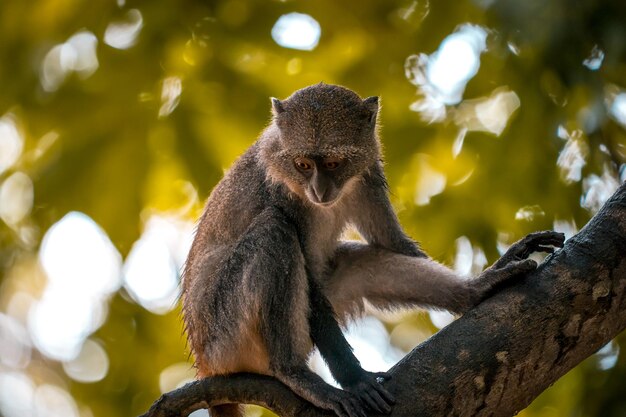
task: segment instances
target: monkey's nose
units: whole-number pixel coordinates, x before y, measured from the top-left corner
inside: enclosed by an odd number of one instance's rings
[[[324,202],[324,196],[326,192],[326,187],[314,186],[316,185],[312,186],[315,197],[317,198],[318,202]]]

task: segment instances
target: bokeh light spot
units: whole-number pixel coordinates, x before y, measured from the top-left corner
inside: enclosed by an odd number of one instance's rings
[[[623,126],[626,127],[626,91],[621,93],[617,94],[614,98],[610,107],[610,113],[615,120]]]
[[[277,44],[283,47],[292,49],[305,50],[309,51],[315,49],[318,44],[321,33],[321,28],[318,22],[312,17],[306,14],[298,13],[295,12],[283,15],[277,20],[271,31],[272,37]]]
[[[461,236],[455,240],[456,248],[456,253],[453,268],[461,277],[470,277],[481,272],[487,263],[487,260],[483,250],[480,246],[472,245],[471,241],[465,236]]]
[[[195,379],[196,372],[188,362],[181,362],[169,366],[161,371],[159,378],[159,385],[161,393],[165,393],[173,390]]]
[[[125,16],[125,20],[112,22],[106,28],[104,35],[104,42],[110,46],[117,49],[127,49],[131,47],[135,44],[143,26],[143,17],[140,11],[136,9],[130,9]]]
[[[402,351],[407,353],[420,343],[429,338],[432,334],[425,328],[410,322],[402,322],[394,327],[390,335],[390,338],[393,345],[399,347]]]
[[[454,118],[457,125],[462,126],[470,131],[482,131],[491,133],[497,136],[501,135],[508,124],[512,114],[520,107],[520,100],[516,93],[507,89],[506,87],[501,87],[493,91],[489,97],[483,97],[476,99],[463,101],[458,107],[454,113]]]
[[[104,322],[107,312],[106,298],[121,286],[121,257],[103,230],[90,218],[83,213],[70,212],[50,228],[44,236],[39,255],[40,261],[48,278],[48,283],[39,302],[32,307],[29,316],[29,328],[35,344],[40,351],[51,358],[68,361],[73,360],[79,353],[85,339]]]
[[[302,59],[298,58],[293,58],[287,62],[286,69],[286,73],[289,75],[294,75],[299,74],[302,70]]]
[[[26,375],[20,372],[0,372],[0,412],[3,417],[21,417],[34,415],[34,398],[35,386],[32,380]]]
[[[158,114],[160,118],[165,117],[172,113],[179,103],[181,92],[182,94],[182,80],[178,77],[172,76],[164,79],[162,83],[161,100],[161,106]]]
[[[446,175],[433,167],[431,163],[432,158],[428,155],[422,154],[417,154],[414,158],[413,166],[418,170],[417,175],[417,179],[414,188],[414,203],[419,206],[421,206],[429,204],[432,197],[441,193],[444,191],[447,181]]]
[[[479,55],[485,49],[486,33],[481,27],[466,25],[457,32],[447,37],[442,43],[438,51],[431,56],[426,74],[432,86],[442,94],[442,101],[446,104],[455,104],[459,102],[466,83],[476,74],[480,65]]]
[[[405,63],[405,73],[410,82],[417,86],[422,98],[411,105],[411,109],[420,113],[425,120],[431,121],[442,121],[446,114],[446,105],[454,105],[461,101],[467,82],[476,75],[480,66],[480,55],[486,48],[487,30],[477,25],[463,24],[452,34],[446,37],[442,42],[438,50],[429,56],[424,54],[410,56]]]
[[[12,166],[18,161],[23,149],[23,139],[17,127],[15,117],[11,114],[7,114],[0,118],[0,174],[1,174]]]
[[[603,51],[597,46],[599,45],[594,45],[589,56],[583,61],[583,65],[589,69],[593,71],[598,70],[601,66],[603,62],[605,55]]]
[[[95,35],[88,31],[79,31],[68,39],[65,43],[54,46],[46,55],[43,60],[40,75],[40,81],[44,90],[51,92],[56,91],[70,73],[75,72],[79,74],[82,78],[86,78],[93,74],[97,69],[99,65],[96,53],[96,49],[98,41]]]
[[[35,416],[58,417],[79,417],[79,413],[77,405],[71,395],[65,390],[57,386],[48,384],[44,384],[37,387],[35,391],[34,406],[35,404]]]
[[[570,183],[580,181],[582,176],[582,169],[586,164],[586,159],[589,152],[589,148],[582,135],[582,131],[576,130],[569,132],[563,126],[559,126],[557,133],[558,136],[567,140],[557,159],[557,164],[560,170],[561,178],[565,183]]]
[[[153,216],[148,221],[141,237],[133,246],[126,260],[124,267],[124,274],[125,286],[132,298],[145,308],[154,313],[163,314],[172,309],[178,296],[179,270],[183,262],[180,254],[187,252],[193,228],[192,224],[171,218]]]
[[[408,24],[410,28],[415,28],[419,27],[424,20],[428,15],[430,11],[430,4],[429,0],[414,0],[409,3],[404,7],[397,10],[398,17]]]
[[[516,212],[515,217],[516,220],[528,221],[532,221],[539,217],[545,216],[545,213],[542,208],[538,205],[529,205],[522,207]]]
[[[67,287],[63,289],[46,289],[41,299],[31,310],[28,323],[31,334],[36,347],[47,356],[53,359],[69,361],[77,357],[80,352],[83,343],[87,336],[101,324],[102,305],[95,299],[85,294]]]
[[[70,212],[48,230],[43,239],[40,254],[40,260],[52,286],[57,286],[61,288],[74,288],[88,294],[112,293],[118,289],[121,283],[120,273],[121,263],[121,256],[111,242],[103,229],[98,226],[91,218],[81,212]]]
[[[79,382],[88,383],[96,382],[102,380],[107,374],[109,367],[109,360],[105,350],[100,344],[92,340],[86,340],[82,346],[80,353],[75,359],[63,363],[63,368],[66,374],[74,380]]]
[[[68,40],[63,46],[63,51],[69,51],[73,58],[67,62],[67,69],[77,72],[81,77],[85,78],[93,74],[97,69],[99,65],[98,60],[96,55],[97,39],[95,35],[88,31],[80,31],[68,39]]]
[[[390,344],[390,337],[382,322],[373,316],[367,316],[360,320],[350,323],[347,328],[345,334],[346,338],[354,350],[354,354],[358,358],[362,365],[363,369],[374,372],[381,371],[386,371],[402,358],[403,354],[399,349],[393,348]]]
[[[596,352],[595,357],[597,359],[598,367],[599,369],[604,371],[608,370],[612,368],[616,365],[619,358],[620,350],[620,345],[614,341],[611,341],[605,345]]]
[[[499,137],[506,126],[511,115],[520,105],[520,101],[515,92],[509,91],[502,91],[496,93],[486,100],[477,103],[475,109],[478,120],[483,130],[494,134]]]
[[[34,189],[33,184],[29,176],[21,172],[16,172],[6,179],[0,187],[0,218],[8,225],[14,227],[22,221],[30,212],[32,208],[34,196]]]
[[[557,232],[564,233],[566,240],[574,236],[579,230],[574,219],[569,220],[565,220],[555,219],[553,223],[553,230]]]
[[[581,206],[589,211],[594,215],[615,192],[619,186],[619,179],[609,166],[604,165],[602,176],[595,175],[594,173],[583,179],[583,192],[581,198]]]
[[[431,321],[433,325],[439,329],[441,329],[452,323],[455,319],[454,315],[446,311],[442,311],[430,310],[428,313]]]
[[[0,339],[3,343],[0,343],[0,363],[5,366],[15,369],[26,367],[30,361],[31,347],[30,340],[26,331],[22,324],[13,317],[0,313]]]
[[[208,410],[204,409],[199,409],[190,414],[189,413],[189,417],[210,417]]]

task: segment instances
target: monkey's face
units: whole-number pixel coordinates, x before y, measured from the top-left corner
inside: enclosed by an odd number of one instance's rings
[[[276,148],[269,152],[269,160],[268,169],[270,176],[273,180],[284,184],[297,195],[315,205],[323,207],[330,207],[340,200],[352,181],[360,176],[364,169],[360,163],[353,163],[353,159],[347,158],[342,154],[311,152],[300,150],[293,152],[289,149],[281,149],[279,142]]]
[[[375,134],[378,99],[373,97],[363,100],[355,93],[342,87],[323,84],[318,84],[298,91],[289,98],[282,101],[273,98],[274,125],[277,129],[278,137],[274,147],[267,155],[270,161],[273,179],[283,182],[293,191],[316,205],[331,206],[341,198],[350,180],[358,178],[380,159],[378,142]]]
[[[305,196],[313,203],[323,206],[330,206],[338,200],[345,182],[340,174],[341,169],[345,161],[336,157],[299,157],[294,159],[294,167],[303,177],[300,182]]]
[[[300,136],[305,129],[301,125],[292,130],[290,126],[282,126],[275,149],[270,158],[274,179],[283,182],[296,194],[316,205],[327,207],[332,206],[344,196],[349,184],[360,177],[379,160],[378,153],[378,145],[371,130],[370,137],[360,137],[356,135],[365,135],[362,128],[356,131],[350,129],[319,135],[320,139],[316,141],[305,141],[299,140]],[[312,125],[307,131],[313,136],[315,132]]]

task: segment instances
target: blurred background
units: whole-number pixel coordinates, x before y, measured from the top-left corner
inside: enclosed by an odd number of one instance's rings
[[[626,3],[615,1],[412,0],[362,1],[180,0],[2,0],[0,8],[0,413],[4,417],[127,417],[143,413],[159,395],[194,378],[177,305],[179,275],[203,201],[224,172],[269,121],[269,96],[284,98],[296,89],[321,81],[346,85],[363,96],[380,95],[386,166],[393,202],[407,231],[434,257],[469,277],[497,259],[510,243],[531,231],[554,228],[570,236],[579,230],[626,177]],[[526,417],[626,417],[626,357],[619,352],[626,342],[623,334],[561,379],[519,414]],[[348,337],[365,368],[384,370],[452,319],[447,313],[404,312],[371,315],[348,328]],[[312,357],[311,365],[328,378],[319,356]],[[257,407],[249,407],[250,415],[271,415]]]

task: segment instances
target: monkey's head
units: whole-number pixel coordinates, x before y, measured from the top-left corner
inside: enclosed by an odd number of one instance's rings
[[[297,91],[283,101],[272,97],[273,123],[270,128],[275,128],[276,134],[264,153],[271,178],[275,181],[282,181],[294,192],[315,204],[323,206],[331,206],[340,199],[346,187],[351,181],[358,180],[365,171],[377,163],[380,159],[379,145],[376,133],[376,122],[378,111],[378,97],[361,98],[351,90],[339,86],[320,83]]]

